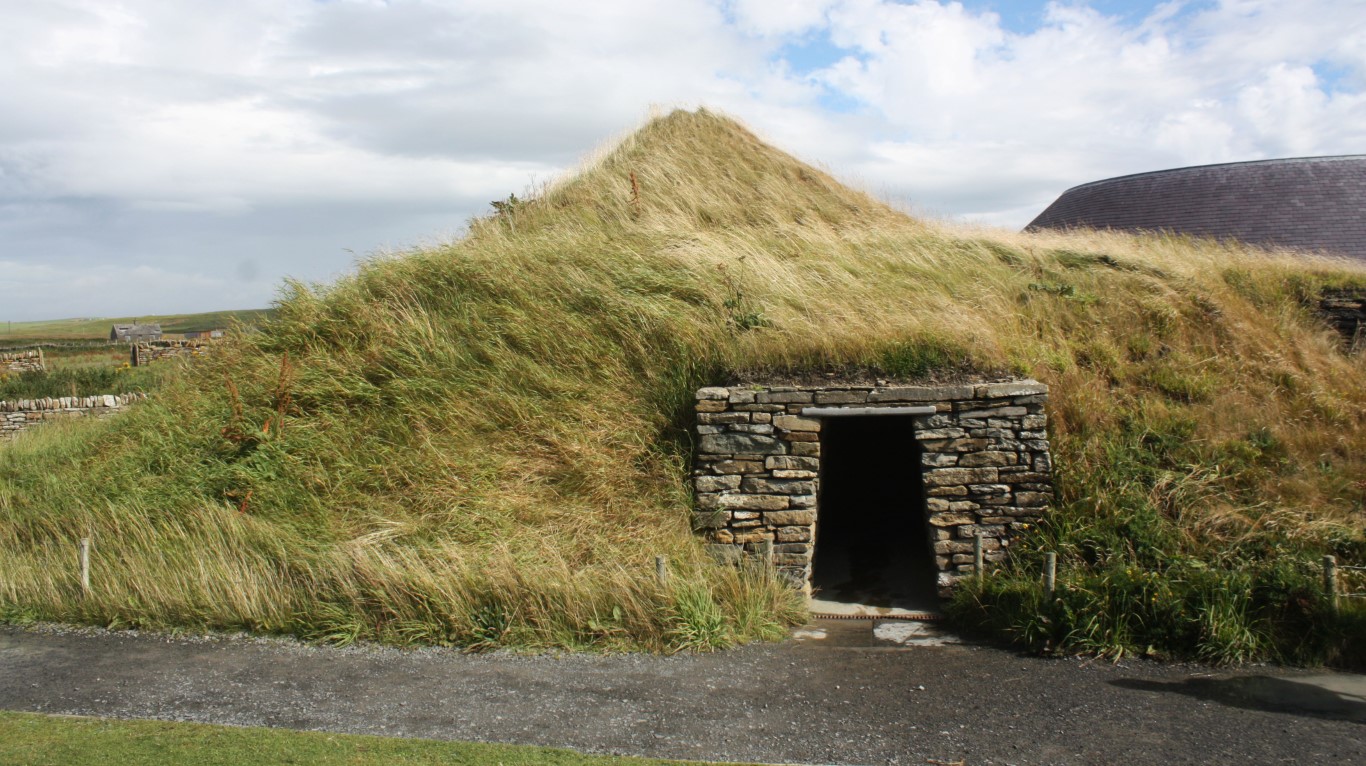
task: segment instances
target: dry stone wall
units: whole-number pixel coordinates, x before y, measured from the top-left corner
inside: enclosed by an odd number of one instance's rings
[[[10,438],[41,422],[62,418],[90,416],[95,417],[104,417],[121,411],[129,405],[145,398],[145,393],[129,393],[120,395],[98,395],[94,396],[49,398],[30,400],[0,401],[0,440]]]
[[[153,362],[170,358],[186,358],[199,355],[209,350],[211,342],[202,340],[174,340],[168,339],[133,344],[130,362],[133,367],[144,366]]]
[[[1360,351],[1366,343],[1366,290],[1352,289],[1324,290],[1320,299],[1318,309],[1321,316],[1343,339],[1345,346],[1354,351]]]
[[[939,591],[944,596],[973,569],[975,537],[982,534],[985,561],[1003,561],[1013,536],[1043,515],[1053,496],[1046,410],[1047,386],[1032,380],[940,386],[786,386],[746,385],[702,388],[696,394],[698,448],[693,478],[696,502],[695,527],[706,536],[716,556],[730,561],[752,556],[769,560],[792,583],[809,591],[820,499],[821,433],[825,418],[843,415],[896,415],[913,418],[913,434],[921,450],[926,522],[930,527]]]
[[[0,373],[19,373],[36,371],[40,372],[45,371],[45,360],[41,350],[31,350],[19,352],[0,353]]]

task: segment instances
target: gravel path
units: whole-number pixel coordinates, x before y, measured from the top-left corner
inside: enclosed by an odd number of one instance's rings
[[[180,638],[87,630],[28,630],[0,626],[0,708],[36,712],[208,722],[414,737],[537,744],[597,752],[708,760],[815,763],[1115,764],[1246,763],[1366,764],[1366,677],[1257,667],[1229,673],[1190,665],[1042,659],[976,645],[904,646],[877,640],[866,623],[831,623],[801,633],[805,638],[717,654],[680,656],[464,655],[452,651],[311,647],[287,641],[236,637]]]

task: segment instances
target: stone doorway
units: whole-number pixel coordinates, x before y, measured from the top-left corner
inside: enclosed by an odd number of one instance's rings
[[[818,551],[831,542],[833,561],[838,561],[842,534],[847,558],[851,545],[872,544],[867,527],[898,523],[908,550],[932,549],[933,580],[940,597],[949,595],[959,580],[973,574],[975,539],[979,538],[986,566],[1003,560],[1016,533],[1039,520],[1052,497],[1051,462],[1046,431],[1047,387],[1033,380],[1002,380],[927,386],[847,383],[809,386],[747,383],[696,391],[697,447],[693,476],[696,504],[694,524],[720,560],[760,559],[807,594],[822,584],[812,580]],[[832,496],[823,487],[842,458],[825,452],[847,438],[847,451],[881,467],[877,472],[920,479],[884,490],[888,498],[900,494],[919,511],[861,524],[856,513],[842,530],[838,483]],[[828,588],[840,585],[838,563],[833,563]],[[823,503],[835,499],[834,514],[827,514]],[[863,419],[873,426],[838,425]],[[918,593],[919,584],[902,592]]]
[[[811,578],[812,596],[822,602],[922,611],[935,609],[939,603],[932,535],[926,510],[922,463],[924,451],[915,438],[915,420],[909,416],[886,415],[825,418],[821,434],[821,470]]]

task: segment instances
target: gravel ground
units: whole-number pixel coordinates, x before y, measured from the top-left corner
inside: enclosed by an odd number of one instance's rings
[[[867,622],[830,623],[799,632],[804,638],[710,655],[464,655],[453,651],[315,647],[283,640],[224,636],[181,638],[125,632],[0,626],[0,708],[35,712],[207,722],[413,737],[535,744],[596,752],[705,760],[861,764],[999,764],[1366,763],[1366,677],[1259,667],[1228,672],[1192,665],[1045,659],[969,644],[904,646],[877,640]]]

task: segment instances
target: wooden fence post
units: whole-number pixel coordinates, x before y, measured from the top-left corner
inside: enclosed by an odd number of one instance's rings
[[[984,570],[983,534],[980,531],[974,534],[974,570],[975,576],[979,581],[983,578]]]
[[[1331,608],[1336,609],[1338,597],[1337,580],[1336,572],[1337,568],[1335,556],[1326,554],[1323,558],[1323,581],[1325,594]]]
[[[657,581],[660,586],[666,586],[668,582],[667,558],[658,554],[655,558],[655,570]]]

